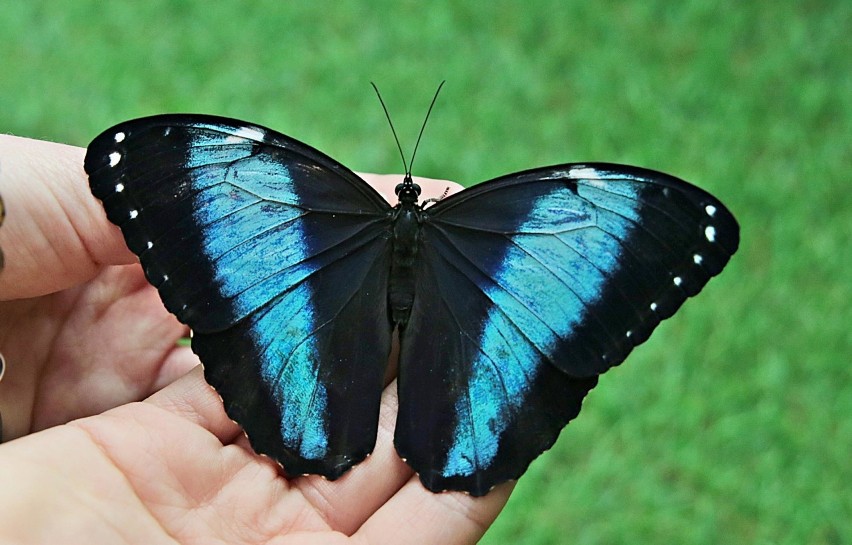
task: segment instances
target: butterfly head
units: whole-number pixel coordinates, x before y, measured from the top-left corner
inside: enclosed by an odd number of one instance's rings
[[[417,203],[421,190],[420,186],[412,181],[411,174],[406,174],[402,183],[398,184],[395,188],[395,192],[399,199],[400,204],[407,205],[413,205]]]
[[[434,106],[440,91],[445,82],[443,80],[436,91],[423,122],[409,162],[406,162],[400,143],[386,106],[376,85],[371,82],[384,111],[399,151],[405,171],[404,181],[396,186],[395,192],[399,199],[399,204],[405,206],[411,207],[417,204],[421,190],[420,186],[412,181],[411,174],[416,153],[421,138],[430,114]]]

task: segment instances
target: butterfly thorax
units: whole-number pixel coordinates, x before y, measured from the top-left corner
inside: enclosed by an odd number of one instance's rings
[[[404,181],[396,187],[396,193],[400,201],[394,209],[393,224],[392,259],[389,286],[389,303],[393,323],[403,329],[407,323],[413,303],[415,282],[414,267],[419,241],[421,214],[421,208],[417,203],[420,192],[420,187],[412,181],[410,176],[406,175]]]

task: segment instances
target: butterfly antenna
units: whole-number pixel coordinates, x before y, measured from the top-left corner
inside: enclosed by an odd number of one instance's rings
[[[413,168],[413,164],[419,144],[427,123],[432,110],[435,104],[439,94],[442,88],[446,81],[446,79],[439,84],[426,115],[416,142],[409,165]]]
[[[400,143],[387,108],[385,104],[375,83],[370,82],[376,93],[384,111],[392,132],[400,154],[404,167],[406,176],[410,176],[411,173],[407,163],[406,162]]]

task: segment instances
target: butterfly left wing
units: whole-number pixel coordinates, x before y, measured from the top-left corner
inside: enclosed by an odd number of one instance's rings
[[[416,294],[409,322],[401,337],[399,388],[400,405],[395,440],[398,452],[419,473],[421,481],[431,490],[456,489],[480,496],[501,482],[519,477],[533,459],[552,445],[561,430],[579,411],[583,397],[596,383],[599,374],[624,360],[628,353],[723,268],[738,246],[738,225],[724,206],[710,194],[671,176],[633,167],[603,164],[555,166],[514,174],[477,185],[425,209],[416,277]]]
[[[109,220],[120,226],[129,248],[138,254],[147,278],[157,288],[166,308],[193,329],[192,347],[204,364],[206,378],[222,396],[228,414],[244,428],[255,450],[279,460],[289,474],[318,473],[334,479],[371,453],[375,441],[380,398],[391,333],[386,301],[389,254],[390,206],[358,176],[312,147],[262,127],[220,117],[196,115],[163,115],[122,123],[102,133],[89,147],[85,162],[93,194],[102,200]]]

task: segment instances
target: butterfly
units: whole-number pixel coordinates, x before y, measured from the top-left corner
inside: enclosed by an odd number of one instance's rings
[[[637,167],[602,163],[561,164],[498,177],[434,202],[418,203],[420,188],[407,173],[396,189],[398,203],[393,207],[355,173],[311,146],[258,125],[216,116],[169,114],[123,122],[100,134],[88,147],[85,163],[92,193],[101,200],[109,220],[118,226],[168,310],[193,330],[192,347],[204,365],[205,379],[221,394],[227,414],[243,427],[254,449],[277,460],[288,475],[318,474],[334,480],[370,455],[375,443],[383,381],[395,329],[399,334],[398,387],[399,406],[394,439],[396,450],[430,491],[461,490],[480,497],[501,482],[519,478],[536,457],[551,446],[603,372],[616,365],[726,265],[739,243],[738,224],[726,207],[708,193],[673,176]]]

